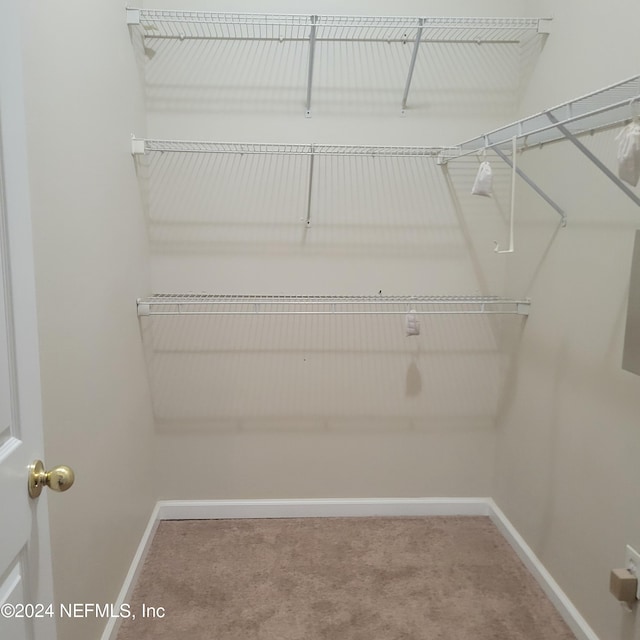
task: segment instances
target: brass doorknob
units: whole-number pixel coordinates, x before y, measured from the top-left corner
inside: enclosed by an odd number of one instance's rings
[[[29,466],[28,487],[30,497],[37,498],[41,493],[44,485],[57,492],[62,492],[67,490],[74,484],[75,475],[73,471],[70,467],[62,465],[46,471],[42,460],[36,460]]]

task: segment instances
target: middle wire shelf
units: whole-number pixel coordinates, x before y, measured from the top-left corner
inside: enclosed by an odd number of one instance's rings
[[[314,156],[423,158],[432,159],[442,165],[456,159],[475,154],[483,150],[492,150],[508,164],[511,146],[514,137],[520,150],[561,140],[569,140],[640,207],[640,198],[620,180],[614,172],[577,140],[578,136],[621,126],[638,115],[636,103],[640,103],[640,74],[629,78],[459,144],[444,146],[393,146],[262,143],[242,143],[131,138],[133,157],[156,153],[171,153],[306,156],[310,157],[309,178],[309,191],[312,180]],[[563,227],[566,222],[566,213],[550,197],[518,168],[518,174],[562,216]],[[306,219],[309,224],[310,211],[308,206]]]
[[[137,300],[138,316],[237,315],[399,315],[411,312],[419,314],[478,314],[529,315],[530,301],[526,299],[513,299],[494,296],[317,296],[295,295],[291,296],[192,294],[157,294]]]
[[[304,143],[298,144],[284,143],[224,142],[145,139],[133,137],[132,142],[132,155],[142,155],[153,152],[166,153],[194,153],[256,155],[344,156],[367,157],[377,156],[384,157],[429,157],[438,158],[444,155],[450,157],[459,153],[459,147],[425,146],[397,146],[318,144]]]
[[[458,144],[442,146],[391,146],[255,143],[234,143],[168,140],[132,139],[132,151],[134,155],[150,152],[229,153],[252,154],[373,156],[411,156],[434,157],[443,163],[484,149],[499,148],[508,153],[511,147],[511,141],[514,136],[519,140],[518,148],[523,149],[622,125],[638,114],[633,105],[640,102],[640,75],[635,75],[622,81],[592,92]]]

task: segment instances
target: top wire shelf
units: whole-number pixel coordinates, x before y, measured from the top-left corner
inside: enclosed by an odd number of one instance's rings
[[[315,15],[161,10],[127,8],[127,25],[141,37],[145,56],[150,60],[156,53],[155,40],[188,40],[301,42],[308,48],[307,91],[304,116],[311,117],[314,63],[318,43],[379,43],[409,45],[410,56],[401,103],[401,114],[405,114],[420,44],[488,44],[518,46],[521,52],[530,49],[529,44],[548,32],[549,18],[533,17],[450,17]]]
[[[214,315],[395,315],[413,312],[420,314],[506,314],[529,315],[530,300],[517,300],[493,296],[288,296],[192,294],[158,294],[137,300],[138,316]]]
[[[532,35],[546,32],[547,18],[494,17],[453,17],[371,16],[227,13],[198,11],[154,10],[127,8],[127,24],[139,27],[146,38],[253,40],[265,40],[288,41],[309,40],[313,30],[315,41],[352,41],[413,43],[420,28],[422,40],[438,42],[516,43]]]

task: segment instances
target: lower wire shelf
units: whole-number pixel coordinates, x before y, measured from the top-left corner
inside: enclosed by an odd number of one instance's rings
[[[138,316],[214,315],[394,315],[410,313],[429,314],[505,314],[529,316],[530,301],[526,299],[515,299],[492,296],[373,296],[240,295],[191,294],[157,294],[136,300]]]

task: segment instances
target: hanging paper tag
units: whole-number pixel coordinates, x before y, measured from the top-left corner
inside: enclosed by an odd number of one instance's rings
[[[633,122],[625,127],[616,138],[619,143],[617,154],[618,166],[618,177],[633,186],[637,185],[640,178],[640,124],[637,122]]]
[[[472,195],[476,195],[488,197],[491,197],[492,193],[492,171],[490,163],[487,161],[483,161],[480,165],[474,184],[471,191]]]
[[[420,324],[418,316],[416,310],[412,310],[405,316],[405,328],[407,336],[420,335]]]

